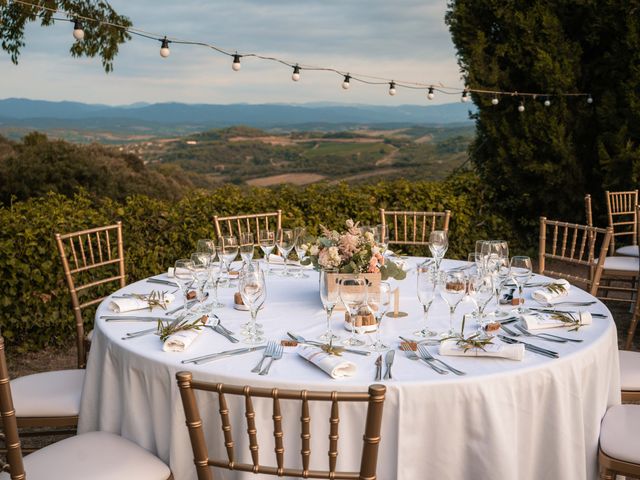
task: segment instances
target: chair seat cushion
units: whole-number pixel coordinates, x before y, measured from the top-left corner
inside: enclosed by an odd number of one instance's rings
[[[610,407],[602,421],[600,437],[600,446],[603,452],[607,455],[618,460],[640,464],[640,448],[638,448],[640,440],[640,405],[635,405],[626,404]]]
[[[628,246],[623,246],[616,249],[616,253],[620,255],[633,256],[637,257],[640,256],[640,250],[638,246],[636,245],[626,245]]]
[[[85,370],[80,369],[44,372],[25,376],[11,381],[11,387],[17,417],[75,416],[79,414],[80,399],[84,380]]]
[[[612,270],[625,272],[636,273],[637,274],[640,268],[640,261],[639,257],[623,256],[614,256],[610,257],[606,257],[604,264],[605,274],[607,273],[606,270]]]
[[[621,385],[621,389],[625,391],[640,391],[640,352],[621,350],[619,352]]]
[[[117,435],[105,432],[90,432],[58,441],[23,458],[27,480],[167,480],[170,475],[170,470],[161,460],[136,444]],[[0,474],[0,480],[8,480],[10,476],[6,473]]]

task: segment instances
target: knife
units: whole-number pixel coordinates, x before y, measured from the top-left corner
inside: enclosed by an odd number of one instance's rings
[[[212,330],[228,339],[228,340],[233,343],[237,343],[240,341],[239,340],[228,333],[218,324],[214,325],[208,325]]]
[[[184,304],[169,311],[165,312],[165,315],[171,315],[186,307],[190,307],[196,303],[199,300],[195,299],[194,300],[190,300],[185,303]]]
[[[376,368],[376,375],[375,380],[377,381],[381,381],[382,379],[382,354],[380,354],[377,358],[375,362]]]
[[[559,358],[559,354],[557,352],[539,347],[535,345],[531,344],[508,337],[502,335],[498,335],[499,338],[507,343],[515,344],[518,343],[525,345],[525,349],[551,358]]]
[[[179,287],[179,286],[176,282],[160,279],[152,278],[150,278],[146,280],[146,282],[173,286],[175,287]]]
[[[261,345],[252,347],[225,351],[193,358],[181,361],[181,363],[186,364],[188,363],[201,364],[205,363],[222,358],[226,358],[232,356],[243,354],[265,349],[267,345]]]
[[[172,320],[165,317],[156,317],[134,316],[100,316],[100,318],[106,321],[117,321],[130,322],[134,321],[147,322],[157,322],[158,320],[163,321]]]
[[[313,341],[309,341],[300,335],[291,332],[287,332],[288,336],[297,342],[301,344],[305,344],[313,346],[317,346],[321,347],[325,345],[321,342]],[[356,349],[344,348],[344,351],[347,352],[367,356],[368,356],[372,353],[370,351],[360,350]]]
[[[562,313],[577,314],[581,312],[572,310],[561,310],[549,308],[531,307],[530,306],[530,310],[532,310],[544,313]],[[607,318],[607,315],[598,313],[591,313],[592,318]]]
[[[395,350],[391,349],[392,350],[388,350],[385,356],[386,371],[384,377],[385,380],[392,379],[392,373],[391,371],[394,359],[395,354]]]

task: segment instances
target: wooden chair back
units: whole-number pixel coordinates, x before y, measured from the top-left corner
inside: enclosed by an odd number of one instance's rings
[[[613,229],[613,237],[610,246],[610,255],[615,254],[615,246],[616,240],[620,238],[623,240],[622,245],[637,245],[637,221],[636,206],[638,203],[638,189],[633,191],[605,192],[609,226]]]
[[[596,296],[604,267],[604,263],[612,236],[611,226],[605,229],[589,226],[550,220],[540,216],[539,255],[539,262],[538,269],[540,274],[558,278],[563,278],[572,283],[578,283],[586,286],[592,296]],[[562,264],[565,268],[560,271],[556,271],[547,265],[548,260]],[[564,269],[568,266],[574,266],[569,272]]]
[[[586,194],[584,199],[585,205],[585,211],[586,225],[591,227],[592,225],[593,227],[593,220],[592,207],[591,196],[590,194]]]
[[[442,212],[428,211],[388,211],[381,208],[380,213],[382,225],[388,225],[389,229],[389,244],[408,245],[428,245],[430,232],[437,230],[441,230],[448,231],[451,214],[450,210],[446,210]]]
[[[96,298],[100,291],[99,287],[116,281],[119,289],[126,285],[122,228],[121,221],[114,225],[101,227],[65,234],[56,233],[55,237],[63,267],[65,277],[70,293],[76,325],[78,356],[78,368],[83,368],[86,363],[86,354],[84,324],[82,313],[83,309],[101,302],[106,297],[102,294]]]
[[[0,412],[2,419],[4,437],[6,448],[6,456],[9,467],[10,478],[13,480],[23,480],[26,478],[22,455],[22,451],[18,431],[17,421],[11,392],[9,374],[6,360],[4,338],[0,336]]]
[[[211,466],[232,470],[298,478],[307,478],[361,480],[375,480],[382,416],[386,387],[382,385],[371,385],[366,393],[334,392],[326,392],[240,386],[194,381],[190,372],[180,372],[176,375],[185,412],[198,476],[198,480],[213,480]],[[339,405],[345,402],[368,402],[361,459],[359,472],[346,472],[336,471],[338,452]],[[199,390],[217,393],[225,448],[226,446],[227,459],[210,459],[198,406],[194,391]],[[311,434],[310,401],[331,402],[329,425],[330,425],[328,463],[328,470],[309,470],[311,450]],[[287,468],[284,464],[284,444],[280,400],[298,400],[301,404],[301,460],[302,468]],[[268,466],[260,462],[253,398],[272,398],[273,411],[272,415],[276,466]],[[230,411],[226,399],[226,394],[244,397],[246,421],[252,464],[236,462]]]
[[[640,318],[640,280],[634,283],[636,288],[635,296],[635,300],[632,317],[629,327],[625,346],[626,351],[632,349],[633,340],[637,327],[638,322]],[[640,205],[636,205],[636,217],[639,224],[636,228],[637,234],[637,244],[640,245]],[[640,400],[640,392],[637,393]],[[640,278],[640,271],[638,274],[638,278]]]
[[[235,235],[239,240],[242,233],[254,233],[256,236],[260,230],[267,230],[276,232],[282,225],[282,211],[278,210],[273,212],[227,216],[220,217],[217,215],[214,216],[214,221],[217,238],[219,238],[224,235]]]

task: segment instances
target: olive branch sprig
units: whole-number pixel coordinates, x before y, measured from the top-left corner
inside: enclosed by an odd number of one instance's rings
[[[443,338],[440,342],[447,340],[455,340],[457,346],[462,347],[465,354],[468,350],[475,349],[479,349],[486,352],[485,346],[493,344],[493,339],[483,336],[481,333],[477,332],[467,337],[464,336],[464,331],[466,320],[466,315],[463,315],[463,319],[460,334],[458,334]]]
[[[545,289],[547,290],[551,293],[553,293],[557,295],[561,295],[567,292],[567,289],[565,284],[561,283],[551,283],[547,285],[546,285]]]
[[[581,321],[581,311],[576,319],[571,313],[567,312],[556,312],[552,314],[551,313],[550,318],[560,321],[571,327],[568,331],[578,331],[580,327],[585,326]]]
[[[149,310],[152,311],[154,307],[159,307],[164,310],[166,310],[168,302],[165,296],[166,291],[159,291],[153,290],[148,294],[132,294],[133,298],[143,301],[147,302]]]
[[[322,351],[323,351],[330,355],[341,356],[345,349],[344,347],[334,346],[332,342],[334,340],[330,339],[328,344],[324,344],[320,347]]]
[[[179,331],[194,330],[199,330],[208,322],[208,315],[204,315],[190,322],[184,317],[180,317],[169,324],[165,325],[161,319],[158,320],[157,327],[157,333],[160,337],[161,341],[166,341],[169,336]]]

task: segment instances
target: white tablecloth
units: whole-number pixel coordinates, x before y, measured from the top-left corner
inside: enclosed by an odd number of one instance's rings
[[[445,361],[467,372],[468,376],[439,375],[420,362],[412,362],[397,351],[393,380],[384,382],[387,386],[378,468],[379,479],[490,479],[495,480],[596,479],[599,426],[607,407],[621,402],[616,328],[606,307],[600,303],[588,309],[609,315],[574,333],[552,332],[584,339],[583,343],[561,344],[532,340],[537,344],[560,352],[560,359],[551,359],[526,352],[524,362],[501,359],[449,357]],[[286,353],[266,377],[249,373],[261,355],[257,352],[200,365],[181,365],[183,359],[238,347],[212,331],[204,331],[188,351],[181,353],[163,352],[158,336],[150,335],[122,342],[122,334],[144,328],[147,324],[106,322],[99,317],[108,313],[106,300],[98,309],[81,405],[79,432],[100,430],[118,433],[148,449],[170,464],[176,480],[196,479],[192,453],[174,373],[190,369],[198,380],[258,386],[363,391],[374,382],[376,356],[345,355],[359,367],[356,377],[336,381],[295,354]],[[323,331],[325,316],[318,296],[318,274],[310,270],[308,279],[291,279],[269,276],[267,301],[257,320],[263,323],[269,338],[281,339],[289,329],[312,339]],[[358,471],[365,409],[360,404],[341,410],[339,467]],[[410,314],[402,319],[385,318],[382,337],[396,348],[398,334],[409,335],[421,324],[422,313],[416,297],[415,275],[410,273],[407,279],[399,283],[402,309]],[[312,411],[312,468],[327,468],[328,409],[315,405]],[[224,458],[216,397],[204,395],[200,406],[210,446]],[[256,402],[261,458],[275,463],[270,402]],[[286,459],[300,459],[299,406],[283,405]],[[243,406],[235,403],[232,407],[236,450],[243,461],[250,462]],[[232,309],[233,290],[220,288],[221,298],[228,306],[217,311],[226,327],[238,331],[250,314]],[[438,297],[432,309],[431,326],[441,332],[449,325],[445,301]],[[125,287],[124,291],[143,293],[162,286],[142,281]],[[218,471],[218,479],[257,478],[252,474]],[[573,287],[568,300],[591,299],[587,293]],[[334,312],[334,328],[346,336],[341,320],[344,312]],[[460,313],[471,308],[470,304],[460,304]]]

